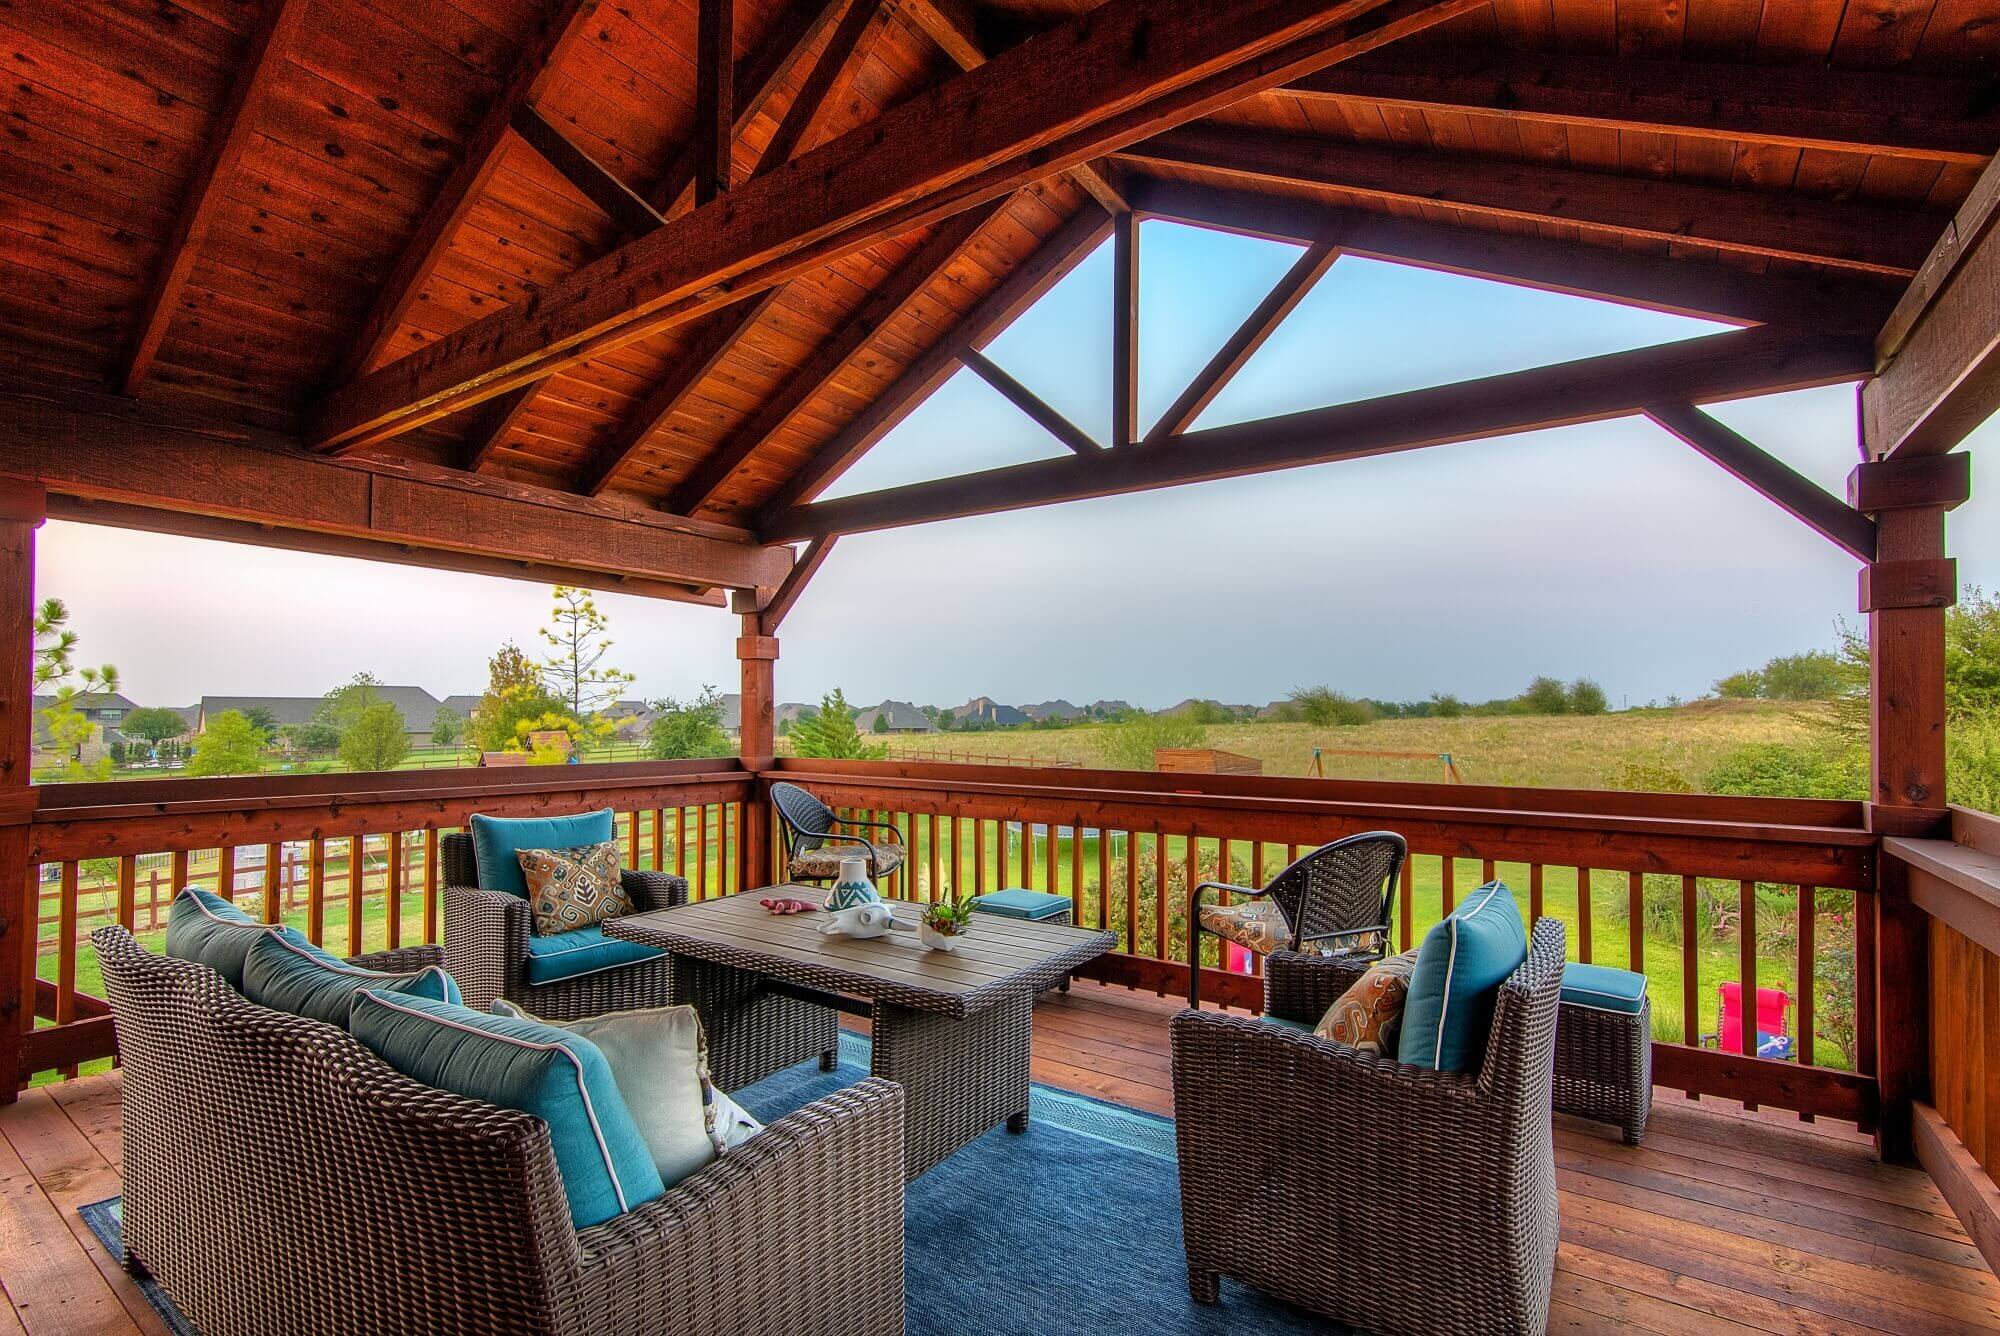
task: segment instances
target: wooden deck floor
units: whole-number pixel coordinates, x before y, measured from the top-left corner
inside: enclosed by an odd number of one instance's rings
[[[1609,1129],[1560,1119],[1557,1136],[1563,1227],[1551,1332],[1847,1334],[2000,1333],[2000,1285],[1923,1173],[1878,1165],[1856,1131],[1661,1091],[1645,1148],[1625,1148]],[[165,1332],[138,1290],[97,1244],[75,1210],[118,1191],[120,1078],[114,1074],[28,1092],[0,1118],[0,1336]],[[1172,1113],[1165,1021],[1176,1004],[1147,995],[1080,983],[1069,996],[1051,996],[1036,1013],[1035,1079],[1164,1114]]]

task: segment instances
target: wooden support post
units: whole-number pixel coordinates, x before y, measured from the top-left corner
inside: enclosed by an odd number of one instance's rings
[[[775,758],[775,664],[780,649],[777,637],[764,634],[761,615],[747,612],[742,618],[743,633],[736,643],[741,672],[739,714],[741,762],[746,769],[757,770],[771,768]],[[739,842],[741,848],[743,888],[767,886],[772,882],[769,802],[760,782],[744,800]]]
[[[1114,231],[1113,319],[1113,375],[1111,447],[1120,449],[1139,441],[1138,409],[1139,323],[1138,300],[1139,268],[1139,221],[1136,215],[1126,211],[1116,216]]]
[[[694,197],[697,208],[710,202],[730,188],[735,119],[733,80],[734,68],[734,0],[702,0],[698,7],[697,58],[697,93],[693,139],[695,154]]]
[[[30,783],[32,736],[32,683],[35,533],[46,515],[46,497],[40,483],[0,477],[0,664],[15,665],[3,671],[16,676],[13,687],[0,693],[0,1105],[15,1101],[21,1079],[21,1032],[33,1026],[33,994],[24,992],[20,961],[31,958],[37,927],[38,874],[29,862],[29,824],[37,797]]]
[[[1868,617],[1871,715],[1870,828],[1884,835],[1930,835],[1945,822],[1945,603],[1932,580],[1910,581],[1906,572],[1944,567],[1944,504],[1929,503],[1879,511],[1877,560],[1861,570],[1862,607]],[[1895,859],[1880,858],[1878,872],[1873,960],[1860,962],[1872,971],[1876,997],[1875,1064],[1879,1102],[1876,1149],[1884,1160],[1911,1160],[1913,1102],[1928,1099],[1929,927],[1925,914],[1910,901],[1906,868]]]

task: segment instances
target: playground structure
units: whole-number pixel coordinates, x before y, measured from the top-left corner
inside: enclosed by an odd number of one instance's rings
[[[1373,749],[1331,748],[1315,745],[1312,750],[1312,759],[1306,773],[1309,777],[1326,778],[1322,757],[1327,755],[1393,759],[1434,760],[1442,763],[1447,781],[1456,784],[1465,782],[1451,753],[1435,753],[1416,751]]]

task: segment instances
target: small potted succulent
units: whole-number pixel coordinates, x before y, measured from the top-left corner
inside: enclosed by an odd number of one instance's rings
[[[971,926],[974,909],[972,899],[950,896],[927,905],[919,925],[919,936],[924,946],[933,950],[954,951]]]

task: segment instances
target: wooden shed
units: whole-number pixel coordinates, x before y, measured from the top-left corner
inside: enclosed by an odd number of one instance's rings
[[[1214,748],[1157,748],[1154,753],[1156,769],[1164,773],[1258,775],[1263,773],[1263,763],[1257,758]]]

